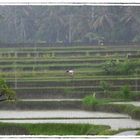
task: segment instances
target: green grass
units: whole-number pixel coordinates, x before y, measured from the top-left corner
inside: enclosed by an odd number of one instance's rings
[[[120,52],[118,53],[123,52],[127,53],[131,51],[131,52],[135,52],[139,51],[139,49],[135,50],[137,49],[128,49],[130,50],[126,49],[127,50],[120,49],[116,50],[118,49],[91,49],[93,48],[89,49],[91,48],[87,49],[83,49],[80,47],[81,48],[73,49],[74,48],[69,49],[65,50],[67,49],[61,49],[49,50],[43,51],[45,50],[39,50],[39,49],[35,51],[34,49],[30,50],[31,51],[27,50],[15,50],[17,54],[26,54],[28,53],[33,54],[37,52],[37,53],[42,54],[53,53],[64,54],[79,53],[79,54],[82,53],[83,53],[83,54],[87,52],[92,53],[96,53],[100,52],[99,53],[105,52],[109,53],[107,52],[115,53]],[[14,54],[14,52],[8,51],[4,51],[0,53],[4,55],[9,54]]]
[[[0,135],[97,135],[101,132],[106,130],[110,128],[109,126],[99,125],[81,124],[48,124],[20,124],[4,123],[0,123]]]
[[[87,97],[83,98],[82,102],[84,106],[93,106],[91,107],[95,106],[96,108],[96,105],[101,105],[108,104],[110,102],[114,101],[114,99],[105,98],[107,99],[103,98],[105,99],[99,99],[95,97],[92,95],[88,96],[85,96]],[[93,92],[93,94],[94,94],[94,93]],[[116,100],[115,99],[115,101],[116,101]],[[118,101],[119,101],[119,100],[118,99]]]
[[[36,59],[36,62],[56,62],[54,63],[63,62],[97,62],[110,60],[112,58],[105,57],[101,57],[103,56],[97,57],[94,56],[90,57],[85,57],[84,59],[82,58],[69,58],[69,57],[64,59],[60,58],[59,59],[55,58],[46,58],[48,59],[40,57]],[[15,58],[15,60],[13,61],[12,58],[14,57],[11,57],[11,59],[5,59],[1,58],[0,61],[0,63],[10,63],[14,62],[15,61],[18,63],[25,63],[25,62],[29,63],[34,62],[34,57],[32,57],[29,59],[25,60],[21,58]],[[118,60],[122,61],[126,58],[118,58]],[[115,60],[117,59],[113,57],[112,59]]]
[[[88,96],[83,99],[83,104],[87,106],[93,106],[99,104],[99,99],[98,101],[95,97],[91,96]]]
[[[125,50],[130,50],[134,49],[132,50],[137,49],[135,50],[139,49],[139,46],[137,45],[138,46],[134,45],[125,45],[121,46],[123,45],[115,46],[113,45],[109,46],[105,45],[103,46],[99,46],[95,45],[93,46],[72,46],[64,47],[66,46],[52,47],[44,47],[38,46],[37,45],[36,50],[44,50],[42,51],[47,50],[45,51],[49,50],[47,51],[62,50],[80,50],[78,49],[83,50],[92,50],[90,49],[95,50],[93,49],[98,50],[107,50],[109,49],[116,50],[120,49],[118,50],[122,49],[123,51],[125,47]],[[25,48],[19,47],[15,47],[10,48],[0,48],[1,51],[32,51],[36,49],[34,47],[30,48],[32,47],[23,47]]]
[[[104,103],[106,104],[97,104],[95,107],[96,110],[100,111],[109,112],[122,113],[130,115],[133,119],[137,119],[140,120],[140,107],[137,107],[133,105],[129,104],[110,104],[112,103],[108,104]]]
[[[135,106],[130,104],[111,104],[112,100],[113,102],[112,98],[110,99],[97,99],[96,97],[92,96],[86,96],[83,100],[83,102],[82,100],[84,106],[88,109],[88,108],[93,110],[100,111],[108,112],[123,113],[130,115],[133,119],[137,119],[140,120],[140,107]],[[129,100],[124,98],[118,98],[121,99],[122,99],[123,103],[126,99],[127,102]],[[115,100],[116,102],[117,100],[117,99]]]
[[[123,132],[127,131],[140,130],[140,128],[130,129],[132,128],[125,128],[121,129],[115,130],[108,129],[99,133],[101,135],[113,135]]]
[[[17,79],[29,79],[27,80],[35,79],[42,80],[40,79],[52,80],[61,80],[59,81],[66,79],[64,80],[68,79],[68,80],[72,79],[69,75],[65,73],[65,70],[68,68],[66,67],[59,67],[61,70],[57,72],[49,72],[51,71],[46,69],[48,68],[42,67],[43,68],[39,67],[34,68],[37,70],[33,71],[33,67],[26,67],[26,70],[28,70],[31,72],[26,72],[24,73],[25,68],[24,66],[24,70],[18,70],[16,71],[16,75]],[[79,79],[88,80],[119,80],[133,80],[139,79],[140,76],[138,75],[120,75],[122,76],[112,75],[109,76],[101,74],[101,70],[97,71],[97,68],[94,72],[94,69],[92,73],[92,71],[88,71],[87,74],[85,71],[81,71],[81,73],[79,70],[75,69],[75,74],[73,78],[73,80],[81,80]],[[1,77],[2,77],[8,80],[8,79],[10,80],[15,79],[15,73],[13,72],[1,72]],[[43,73],[39,73],[35,71],[40,69],[42,72]],[[56,68],[55,66],[51,68],[53,68],[53,69],[57,69]],[[13,70],[15,69],[10,68],[7,69],[11,70],[9,69]],[[5,69],[2,70],[5,71]],[[84,68],[83,65],[82,67]],[[54,71],[56,70],[51,70]]]
[[[109,126],[102,125],[98,125],[82,124],[50,124],[22,124],[4,123],[0,123],[0,135],[53,135],[51,136],[56,135],[62,136],[69,135],[87,135],[85,136],[92,135],[113,135],[122,132],[130,130],[139,130],[139,128],[133,129],[127,129],[111,130]],[[139,135],[140,135],[140,131],[136,134]]]
[[[16,124],[4,123],[0,123],[0,135],[29,135],[30,134],[28,130],[25,128],[21,126],[23,125]]]
[[[135,134],[139,136],[140,135],[140,131],[137,132],[139,133]]]
[[[19,100],[13,103],[12,101],[12,103],[10,102],[1,102],[0,105],[0,109],[3,110],[45,110],[43,111],[47,110],[62,109],[62,110],[71,109],[81,109],[81,101],[58,101],[60,100],[56,101],[55,100],[51,101],[23,101]]]
[[[16,68],[14,67],[19,68],[34,67],[32,66],[39,67],[69,67],[67,66],[71,67],[75,67],[73,66],[78,67],[83,67],[81,66],[87,67],[100,67],[102,64],[90,64],[91,65],[89,66],[89,62],[88,64],[87,62],[83,63],[69,64],[70,63],[62,64],[64,63],[60,64],[59,63],[57,64],[52,64],[54,63],[50,64],[45,63],[47,64],[37,64],[37,66],[34,62],[31,64],[26,64],[22,65],[24,64],[20,64],[14,65],[16,64],[6,65],[0,65],[0,68]]]
[[[47,87],[49,88],[45,87],[47,88],[23,88],[15,89],[16,93],[21,95],[23,94],[27,94],[27,92],[29,96],[31,94],[29,93],[34,94],[38,94],[36,95],[42,94],[46,94],[44,93],[49,94],[49,93],[54,94],[58,94],[60,93],[65,95],[70,94],[74,94],[74,92],[76,97],[76,93],[82,93],[80,94],[85,93],[91,93],[93,90],[93,88],[86,88],[80,87],[82,88],[77,87],[79,88],[75,88],[69,87],[71,88],[61,87],[56,88],[54,87]]]

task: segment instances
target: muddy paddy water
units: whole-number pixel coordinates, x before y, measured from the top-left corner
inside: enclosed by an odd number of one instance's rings
[[[112,129],[125,128],[140,128],[140,121],[134,120],[132,119],[127,115],[116,113],[94,112],[92,111],[70,110],[48,110],[50,111],[45,110],[43,111],[0,111],[0,122],[19,123],[84,123],[95,124],[106,125],[110,125]]]

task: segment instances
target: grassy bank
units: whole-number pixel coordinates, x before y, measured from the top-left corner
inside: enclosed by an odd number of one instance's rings
[[[4,123],[0,123],[0,135],[97,135],[103,131],[110,129],[110,127],[109,126],[99,125],[81,124],[20,124]]]
[[[133,105],[127,104],[98,104],[92,108],[94,109],[92,110],[100,111],[111,112],[118,113],[122,113],[130,115],[133,119],[137,119],[140,120],[140,107],[137,107]]]
[[[139,136],[140,135],[140,131],[136,134]]]
[[[0,105],[0,109],[3,110],[45,110],[60,109],[81,109],[81,101],[58,101],[60,100],[56,101],[55,100],[53,101],[17,101],[16,103],[6,102],[1,102]]]
[[[140,130],[140,128],[130,129],[132,128],[122,128],[124,129],[112,130],[110,129],[102,131],[102,132],[98,134],[100,135],[114,135],[122,132],[129,131]]]
[[[87,109],[88,110],[101,111],[106,112],[121,113],[127,114],[131,116],[133,119],[137,119],[140,120],[140,107],[132,105],[133,104],[117,104],[111,103],[113,100],[114,99],[98,99],[95,97],[94,96],[95,96],[93,93],[93,96],[89,96],[85,97],[82,102],[83,106],[83,108]],[[125,101],[129,101],[132,99],[126,98],[119,98],[122,99],[123,103]],[[115,101],[119,100],[118,99],[116,100],[115,98]]]
[[[86,102],[85,100],[86,106],[84,103],[84,108],[87,110],[101,111],[106,112],[121,113],[127,114],[131,116],[133,120],[134,119],[140,120],[140,107],[137,107],[133,105],[129,104],[112,104],[107,102],[109,101],[102,101],[90,100],[90,102],[86,103]]]
[[[25,124],[7,123],[0,123],[0,135],[61,135],[59,136],[66,135],[114,135],[121,132],[131,130],[140,130],[139,128],[133,129],[128,129],[130,128],[125,129],[111,130],[109,126],[103,125],[99,125],[81,124],[63,124],[59,123],[55,124],[48,123],[44,124]],[[140,131],[139,131],[137,135],[140,135]]]

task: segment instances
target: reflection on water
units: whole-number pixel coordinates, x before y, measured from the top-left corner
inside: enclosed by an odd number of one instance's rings
[[[136,136],[136,135],[138,132],[138,130],[133,130],[129,131],[121,132],[115,135],[116,136]]]
[[[114,103],[112,104],[131,104],[135,106],[140,106],[140,102],[136,101],[132,101],[128,102],[113,102],[110,104]]]
[[[125,128],[140,128],[140,121],[130,119],[128,115],[126,115],[115,113],[96,112],[90,111],[71,110],[52,110],[48,111],[0,111],[0,122],[4,122],[23,123],[82,123],[97,124],[106,125],[110,125],[112,129]],[[101,117],[103,119],[91,119],[94,118],[99,118]],[[11,120],[15,118],[19,119],[19,120],[17,120]],[[60,119],[50,119],[52,118],[62,118]],[[19,118],[24,119],[26,120],[20,120],[21,119]],[[46,118],[51,118],[49,119],[45,119]],[[71,119],[69,118],[73,118],[73,119]],[[74,119],[74,118],[78,118],[76,119]],[[10,120],[5,120],[8,119]],[[121,116],[121,120],[120,118]],[[29,119],[30,117],[30,121]],[[43,119],[41,119],[42,117]],[[66,118],[68,119],[65,119]],[[89,119],[86,119],[87,118]],[[111,119],[108,119],[109,118]]]
[[[90,118],[94,117],[98,118],[96,117],[109,118],[107,117],[111,118],[116,117],[114,118],[119,117],[117,118],[122,117],[120,118],[125,117],[125,118],[129,116],[127,115],[125,115],[117,113],[113,113],[97,112],[89,111],[73,110],[49,110],[45,111],[46,110],[42,111],[0,111],[0,118],[57,118],[55,117],[61,118],[59,117],[66,118]]]

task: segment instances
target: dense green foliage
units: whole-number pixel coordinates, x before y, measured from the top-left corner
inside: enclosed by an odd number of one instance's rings
[[[9,87],[6,82],[2,79],[0,79],[0,97],[1,97],[0,101],[6,101],[4,100],[11,101],[12,100],[13,102],[16,98],[16,95],[14,90]]]
[[[110,75],[127,75],[136,73],[137,68],[139,68],[140,61],[136,60],[138,61],[132,61],[127,59],[122,62],[118,61],[120,60],[113,61],[115,60],[108,61],[103,65],[103,69],[105,74]]]
[[[82,100],[84,106],[90,107],[91,105],[91,107],[95,106],[96,108],[96,105],[105,104],[109,103],[109,102],[114,100],[112,99],[99,99],[93,96],[85,96],[87,97],[83,98],[83,102]]]
[[[95,97],[91,96],[86,96],[83,100],[83,104],[89,106],[93,106],[99,103],[98,102],[98,101]]]
[[[98,135],[99,133],[108,129],[111,127],[103,125],[99,125],[81,124],[53,124],[20,124],[4,123],[0,123],[0,135]]]
[[[129,86],[128,85],[124,85],[121,89],[121,92],[123,96],[121,97],[124,97],[126,99],[131,99],[131,94],[132,94]]]
[[[1,18],[0,29],[0,38],[1,42],[60,42],[86,42],[90,43],[92,42],[97,43],[106,42],[110,42],[117,43],[115,42],[124,43],[133,42],[140,43],[140,10],[139,6],[1,6],[0,9]]]

